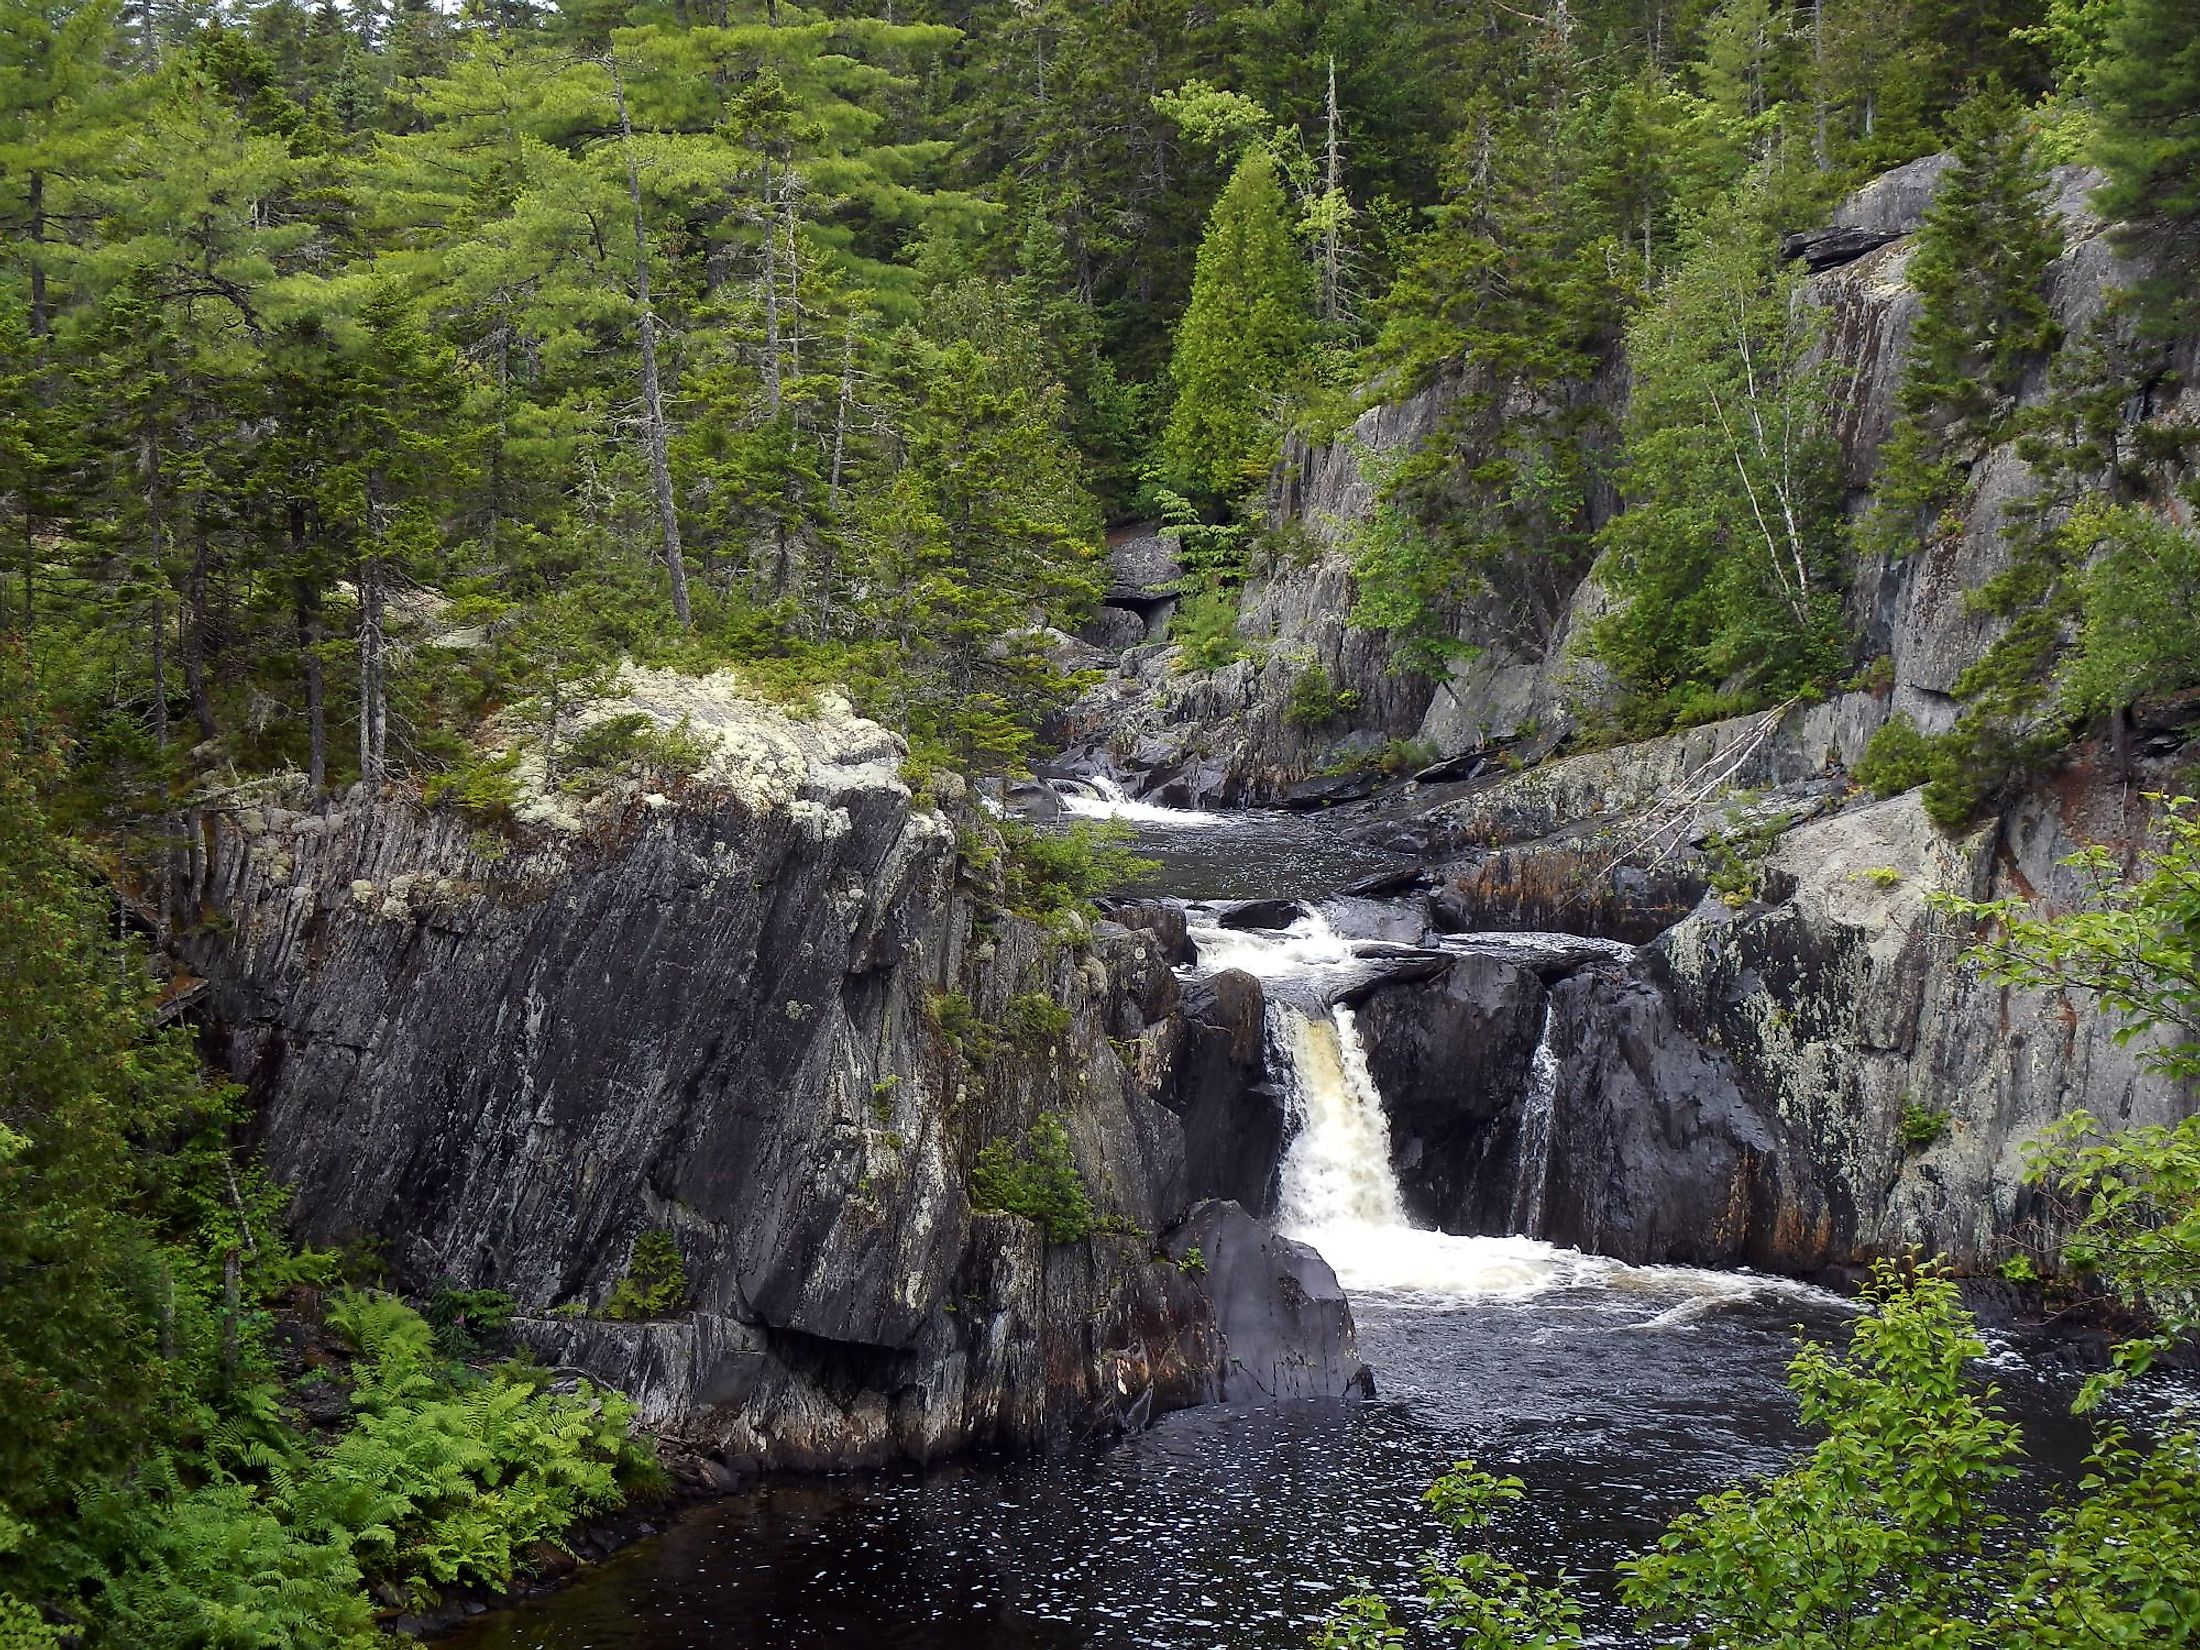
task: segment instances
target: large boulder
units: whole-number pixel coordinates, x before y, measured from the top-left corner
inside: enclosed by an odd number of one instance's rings
[[[1220,1396],[1231,1402],[1257,1402],[1296,1398],[1337,1398],[1373,1392],[1373,1376],[1358,1356],[1349,1303],[1329,1264],[1309,1245],[1277,1235],[1233,1203],[1212,1202],[1201,1204],[1171,1237],[1168,1251],[1178,1264],[1203,1276],[1225,1351]]]

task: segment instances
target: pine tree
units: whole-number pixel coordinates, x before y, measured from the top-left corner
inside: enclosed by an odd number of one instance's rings
[[[2062,238],[2047,201],[2047,179],[2033,146],[2026,113],[2011,95],[1996,91],[1975,98],[1958,116],[1954,166],[1942,182],[1920,232],[1906,275],[1920,302],[1898,400],[1899,416],[1883,457],[1874,532],[1888,552],[1899,553],[1909,536],[1955,498],[1964,474],[1984,446],[2001,435],[2025,376],[2058,347],[2061,334],[2043,290],[2047,271],[2062,249]]]
[[[1169,372],[1177,395],[1160,449],[1164,473],[1182,492],[1214,502],[1233,501],[1267,472],[1292,392],[1304,381],[1313,335],[1309,271],[1291,233],[1288,203],[1268,153],[1257,148],[1242,160],[1215,208],[1199,251],[1191,301],[1179,328]]]
[[[2100,112],[2096,157],[2110,178],[2095,200],[2102,212],[2127,223],[2157,249],[2164,264],[2148,283],[2150,301],[2164,322],[2171,324],[2195,314],[2194,283],[2200,272],[2200,20],[2187,0],[2124,0],[2104,54],[2089,79]]]

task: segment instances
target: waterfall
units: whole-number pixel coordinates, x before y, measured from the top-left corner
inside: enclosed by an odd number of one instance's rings
[[[1388,1125],[1350,1009],[1339,1006],[1323,1019],[1281,1005],[1273,1016],[1283,1021],[1277,1041],[1289,1058],[1291,1102],[1296,1130],[1282,1172],[1279,1219],[1285,1228],[1316,1243],[1341,1228],[1402,1229],[1406,1224],[1401,1193],[1391,1165]]]
[[[1549,1176],[1558,1069],[1552,1034],[1551,1002],[1546,994],[1538,1040],[1530,1062],[1519,1133],[1516,1174],[1509,1209],[1509,1226],[1514,1232],[1533,1237],[1542,1223]]]
[[[1465,1301],[1522,1300],[1573,1287],[1680,1293],[1713,1301],[1737,1299],[1779,1284],[1730,1274],[1669,1267],[1640,1268],[1554,1246],[1529,1236],[1457,1236],[1411,1226],[1391,1158],[1389,1122],[1351,1009],[1330,999],[1356,967],[1352,946],[1316,908],[1282,931],[1224,929],[1209,906],[1187,904],[1188,931],[1199,956],[1193,971],[1241,970],[1263,980],[1271,1068],[1285,1079],[1291,1132],[1283,1159],[1276,1228],[1316,1248],[1351,1292],[1379,1292],[1410,1303],[1441,1307]],[[1549,1171],[1557,1063],[1547,1003],[1523,1113],[1520,1172],[1512,1193],[1511,1223],[1518,1229],[1541,1223]],[[1546,936],[1505,936],[1519,944],[1544,943]]]

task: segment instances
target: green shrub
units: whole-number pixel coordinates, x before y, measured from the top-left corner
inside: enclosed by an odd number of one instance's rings
[[[516,772],[522,753],[516,748],[498,754],[464,761],[428,779],[423,786],[423,799],[430,807],[450,805],[466,817],[483,824],[498,825],[508,822],[521,797]]]
[[[1072,1024],[1072,1017],[1068,1008],[1051,997],[1038,993],[1018,995],[1009,1003],[1005,1029],[1018,1045],[1030,1049],[1041,1049],[1056,1042],[1067,1034]]]
[[[1295,678],[1283,715],[1287,725],[1304,732],[1316,731],[1359,707],[1359,696],[1355,690],[1337,690],[1324,667],[1317,663],[1310,665]]]
[[[1078,821],[1064,830],[1037,831],[1013,826],[1003,831],[1009,852],[1006,877],[1008,905],[1017,913],[1051,925],[1072,913],[1091,917],[1091,902],[1098,896],[1157,869],[1157,862],[1140,857],[1129,846],[1133,833],[1116,822]]]
[[[1946,1138],[1951,1131],[1952,1119],[1948,1111],[1929,1108],[1914,1100],[1905,1104],[1899,1124],[1899,1136],[1906,1147],[1914,1151],[1924,1150]]]
[[[1216,670],[1246,655],[1247,649],[1238,632],[1239,606],[1235,592],[1210,587],[1194,590],[1180,597],[1169,619],[1167,637],[1178,646],[1178,667],[1190,673]]]
[[[511,1296],[500,1290],[462,1288],[445,1279],[439,1282],[426,1299],[423,1315],[434,1330],[435,1344],[444,1357],[464,1360],[503,1350],[507,1330],[518,1309]]]
[[[1049,1243],[1078,1242],[1095,1229],[1095,1212],[1087,1187],[1072,1155],[1066,1131],[1056,1113],[1042,1112],[1034,1121],[1019,1148],[998,1139],[980,1150],[970,1177],[969,1195],[973,1209],[1023,1216],[1041,1225]]]
[[[971,998],[963,992],[948,992],[929,997],[926,1006],[927,1016],[934,1029],[970,1063],[981,1064],[990,1059],[998,1046],[998,1034],[995,1028],[983,1020]]]
[[[1920,786],[1933,777],[1935,742],[1921,732],[1907,715],[1894,715],[1876,731],[1854,769],[1853,777],[1880,797],[1890,797]]]
[[[629,711],[594,722],[573,736],[559,757],[565,790],[588,792],[616,779],[633,778],[664,786],[696,774],[709,758],[709,747],[685,714],[670,728],[661,727],[646,713]]]
[[[616,1282],[605,1304],[604,1316],[621,1321],[644,1321],[666,1317],[684,1310],[688,1303],[688,1279],[682,1255],[672,1235],[660,1228],[643,1232],[635,1242],[626,1273]]]

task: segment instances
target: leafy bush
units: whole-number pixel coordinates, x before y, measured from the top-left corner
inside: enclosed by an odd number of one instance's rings
[[[463,1288],[443,1279],[429,1295],[422,1312],[434,1331],[436,1347],[444,1356],[455,1359],[470,1359],[503,1349],[506,1332],[518,1309],[512,1297],[500,1290]]]
[[[1009,851],[1006,875],[1009,905],[1020,914],[1051,924],[1073,913],[1089,918],[1092,899],[1157,868],[1157,863],[1137,855],[1129,846],[1133,833],[1116,822],[1079,821],[1063,830],[1036,831],[1012,826],[1003,831]]]
[[[711,751],[685,714],[671,728],[662,727],[645,712],[626,712],[607,717],[582,729],[567,742],[561,757],[565,789],[586,792],[619,778],[635,778],[663,786],[687,778],[701,770]]]
[[[981,1149],[970,1177],[969,1198],[974,1209],[1023,1216],[1041,1225],[1050,1244],[1081,1241],[1094,1231],[1095,1212],[1085,1181],[1072,1155],[1066,1131],[1056,1113],[1042,1112],[1034,1121],[1019,1148],[998,1140]]]
[[[1217,670],[1246,655],[1248,649],[1238,633],[1239,608],[1235,592],[1203,586],[1181,596],[1170,616],[1167,635],[1178,646],[1178,668],[1195,673]]]
[[[1905,1146],[1913,1151],[1922,1150],[1938,1143],[1949,1135],[1952,1123],[1951,1114],[1943,1109],[1932,1109],[1914,1100],[1904,1105],[1898,1128],[1900,1138]]]
[[[430,806],[451,805],[467,818],[491,825],[507,823],[520,799],[516,771],[522,754],[517,748],[494,755],[471,757],[429,778],[423,786],[423,800]]]
[[[926,1015],[935,1030],[972,1064],[981,1064],[991,1058],[997,1046],[997,1029],[984,1021],[970,997],[961,991],[932,995],[926,1002]]]
[[[1306,733],[1317,730],[1358,708],[1359,698],[1356,690],[1336,688],[1324,667],[1317,663],[1310,665],[1296,677],[1283,714],[1286,724]]]
[[[673,1236],[660,1228],[643,1232],[635,1241],[627,1270],[610,1291],[603,1315],[618,1321],[646,1321],[676,1314],[687,1307],[689,1286],[684,1259]]]
[[[1933,741],[1921,732],[1906,714],[1893,716],[1876,731],[1856,765],[1853,777],[1880,797],[1891,797],[1924,784],[1933,776]]]
[[[1072,1015],[1066,1006],[1043,994],[1032,993],[1017,996],[1010,1002],[1006,1019],[1006,1028],[1011,1038],[1021,1046],[1032,1049],[1044,1048],[1065,1036],[1071,1027]]]

